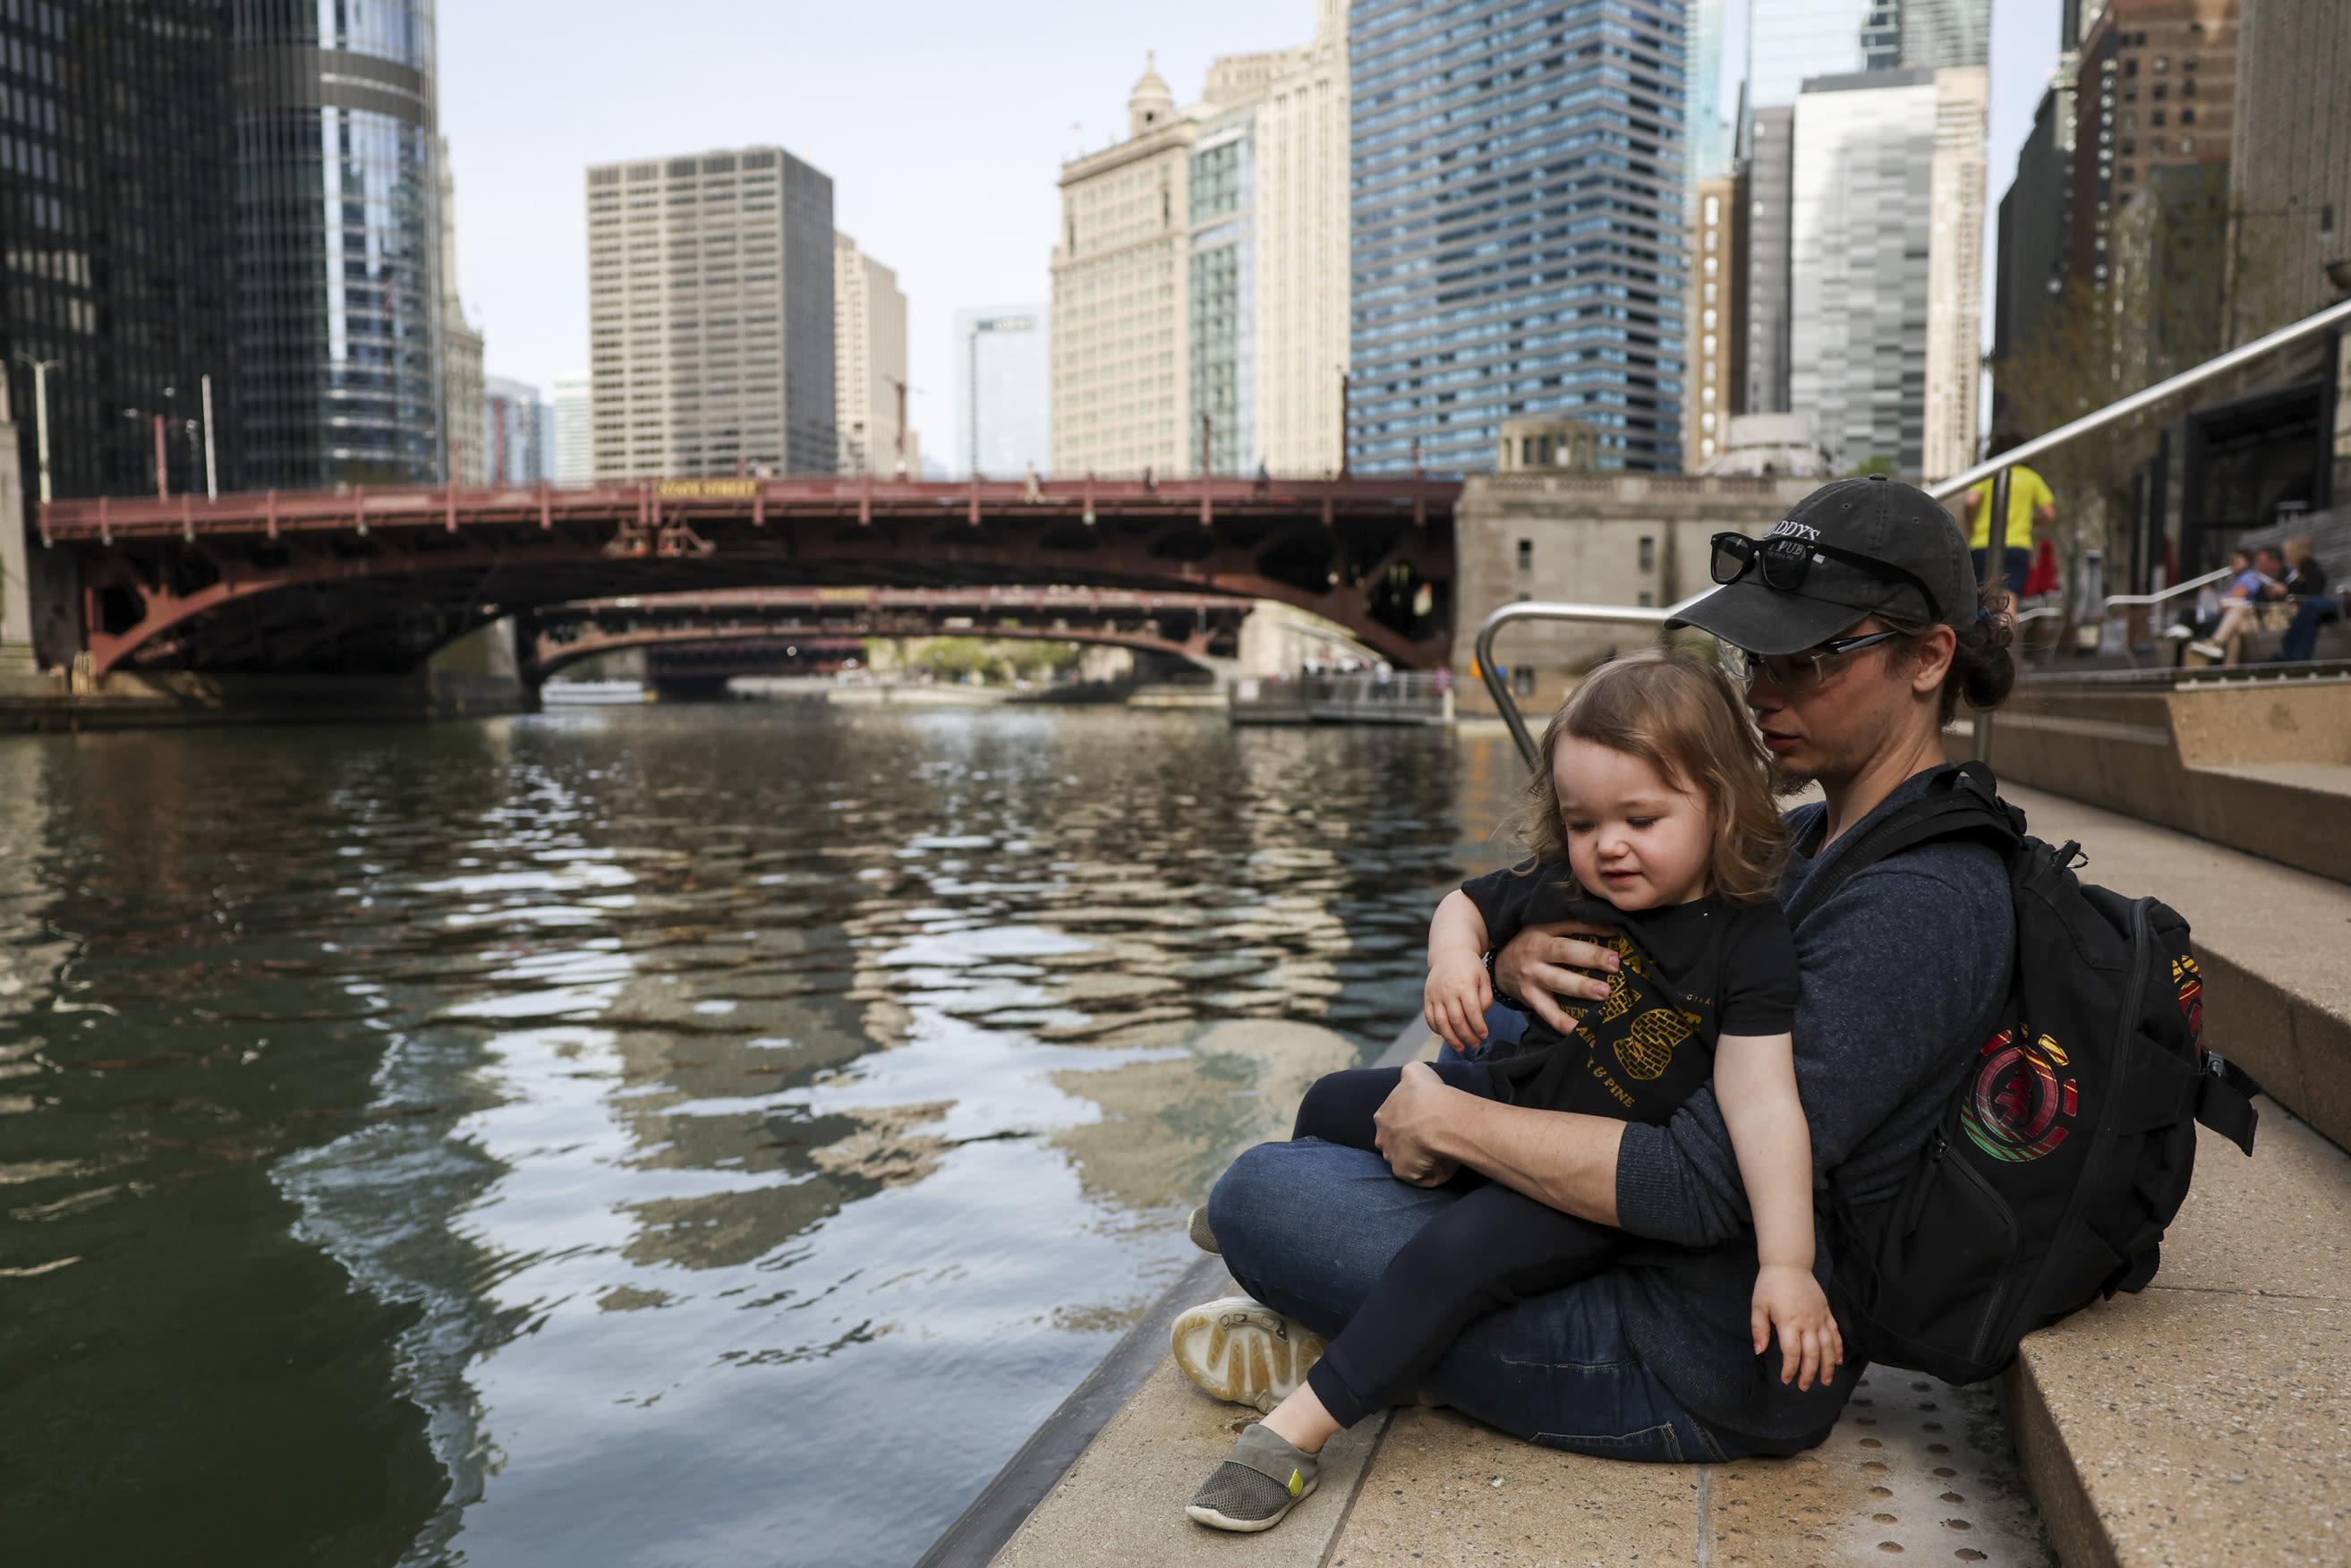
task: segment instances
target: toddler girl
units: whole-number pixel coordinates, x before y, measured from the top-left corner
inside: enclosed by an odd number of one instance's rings
[[[1825,1376],[1843,1358],[1838,1330],[1813,1274],[1813,1162],[1792,1065],[1791,1030],[1799,986],[1792,936],[1771,893],[1786,839],[1770,793],[1766,755],[1729,679],[1710,661],[1649,653],[1605,664],[1581,684],[1546,729],[1525,833],[1532,861],[1468,883],[1443,901],[1432,921],[1425,1009],[1431,1028],[1465,1052],[1479,1044],[1492,992],[1486,958],[1525,925],[1571,919],[1614,929],[1607,998],[1562,1003],[1574,1027],[1565,1035],[1533,1018],[1517,1052],[1487,1062],[1441,1061],[1435,1069],[1453,1087],[1520,1106],[1660,1124],[1709,1080],[1729,1133],[1755,1224],[1759,1261],[1750,1322],[1759,1356],[1778,1335],[1783,1381]],[[1195,1310],[1176,1325],[1179,1365],[1213,1394],[1268,1409],[1186,1509],[1195,1521],[1227,1531],[1269,1529],[1312,1489],[1316,1453],[1334,1432],[1410,1394],[1475,1317],[1596,1275],[1627,1240],[1621,1231],[1564,1213],[1472,1171],[1449,1180],[1461,1194],[1395,1257],[1358,1312],[1309,1368],[1312,1339],[1264,1305],[1236,1297]],[[1374,1117],[1401,1070],[1332,1073],[1308,1091],[1293,1134],[1374,1149]],[[1250,1354],[1270,1333],[1288,1355]],[[1264,1375],[1279,1361],[1291,1375]]]

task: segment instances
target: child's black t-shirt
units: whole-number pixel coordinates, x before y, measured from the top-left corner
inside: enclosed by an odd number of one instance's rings
[[[1775,900],[1743,905],[1711,897],[1660,908],[1627,912],[1581,894],[1566,866],[1528,863],[1462,883],[1485,921],[1490,946],[1499,950],[1524,926],[1570,919],[1614,927],[1620,935],[1605,941],[1624,960],[1604,1002],[1562,1002],[1577,1025],[1566,1038],[1532,1016],[1517,1053],[1489,1064],[1496,1088],[1510,1103],[1660,1124],[1712,1075],[1715,1043],[1721,1034],[1771,1035],[1791,1031],[1801,982],[1791,928]]]

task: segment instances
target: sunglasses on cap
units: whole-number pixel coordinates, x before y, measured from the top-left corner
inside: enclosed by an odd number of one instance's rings
[[[1920,578],[1897,565],[1832,546],[1785,536],[1758,539],[1735,532],[1721,532],[1712,536],[1711,576],[1715,583],[1726,586],[1738,581],[1753,570],[1768,589],[1784,592],[1799,591],[1813,564],[1829,560],[1851,567],[1885,582],[1912,588],[1921,595],[1934,622],[1945,618],[1935,594]]]

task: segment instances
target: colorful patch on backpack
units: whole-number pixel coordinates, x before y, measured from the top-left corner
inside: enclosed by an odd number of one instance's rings
[[[2004,1162],[2023,1163],[2041,1158],[2062,1145],[2078,1111],[2077,1080],[2057,1076],[2069,1064],[2066,1053],[2050,1035],[2019,1044],[2014,1030],[2002,1030],[1981,1048],[1981,1063],[1961,1118],[1968,1137],[1985,1154]]]
[[[2193,956],[2184,955],[2172,959],[2171,970],[2179,1007],[2188,1026],[2191,1045],[2200,1041],[2201,1014],[2201,988],[2200,971]]]

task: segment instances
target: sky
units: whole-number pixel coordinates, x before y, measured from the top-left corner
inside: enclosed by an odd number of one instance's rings
[[[1150,50],[1180,101],[1195,99],[1212,56],[1301,45],[1312,35],[1313,0],[1198,0],[1156,7],[1068,0],[901,0],[888,7],[730,0],[673,0],[651,9],[635,0],[500,0],[439,6],[439,109],[455,179],[459,284],[470,318],[485,330],[487,371],[551,390],[555,376],[588,366],[583,171],[587,164],[764,142],[782,145],[833,178],[836,225],[897,274],[910,304],[912,420],[930,456],[952,455],[952,313],[966,307],[1046,300],[1061,162],[1124,135],[1126,97]],[[2005,190],[2054,56],[2058,0],[1994,0],[1990,152],[1992,201]],[[1725,59],[1737,61],[1745,4],[1730,0]]]

